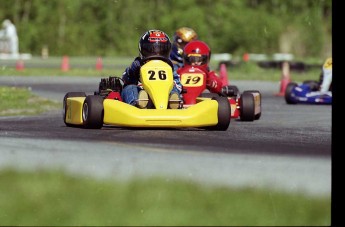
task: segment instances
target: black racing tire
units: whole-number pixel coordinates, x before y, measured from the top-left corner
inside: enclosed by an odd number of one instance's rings
[[[294,82],[292,82],[288,83],[288,84],[285,91],[285,95],[284,95],[286,103],[289,104],[297,104],[297,103],[291,96],[291,94],[293,90],[297,85],[298,87],[298,84]]]
[[[63,99],[63,108],[62,112],[63,120],[66,126],[72,127],[73,125],[69,123],[66,123],[67,103],[66,105],[67,98],[74,97],[86,97],[86,93],[84,92],[70,92],[66,93]]]
[[[247,90],[242,93],[259,93],[260,101],[260,109],[261,111],[262,109],[262,96],[260,92],[261,91],[255,90]],[[259,113],[254,116],[254,120],[259,120],[261,116],[261,113],[263,112],[259,111],[261,112]]]
[[[255,104],[254,97],[252,94],[252,93],[247,92],[246,94],[244,91],[240,97],[240,117],[241,121],[254,121],[255,117]]]
[[[91,129],[98,129],[102,128],[103,124],[103,118],[104,114],[103,109],[103,104],[104,98],[100,96],[96,95],[90,95],[88,96],[87,96],[84,102],[82,110],[82,116],[84,128]]]
[[[207,127],[208,130],[221,131],[226,131],[228,128],[230,124],[231,118],[231,107],[227,97],[213,97],[212,99],[217,101],[218,103],[218,121],[217,125],[213,126]]]
[[[240,92],[239,88],[235,85],[228,85],[227,88],[227,92],[223,92],[223,93],[226,97],[230,97],[235,98],[240,94]]]
[[[218,97],[220,96],[216,93],[212,93],[204,92],[205,93],[201,93],[200,96],[200,97],[209,98],[213,98]]]
[[[235,93],[234,97],[235,96],[238,96],[236,95],[240,93],[240,92],[239,88],[235,85],[229,85],[229,87],[234,89]]]

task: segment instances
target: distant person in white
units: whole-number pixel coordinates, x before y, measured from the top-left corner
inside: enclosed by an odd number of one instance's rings
[[[320,80],[320,90],[322,93],[326,93],[330,91],[332,91],[332,57],[328,57],[330,58],[327,58],[324,64],[323,63],[322,74]]]
[[[19,46],[17,32],[15,25],[8,19],[5,19],[2,24],[3,29],[0,32],[0,36],[4,38],[7,38],[9,43],[9,48],[10,54],[15,55],[19,53],[19,49],[18,44]]]
[[[318,86],[314,88],[316,89],[314,91],[312,88],[312,92],[308,93],[307,95],[308,97],[317,96],[327,95],[331,97],[332,97],[332,57],[328,57],[330,58],[327,58],[322,67],[322,71],[320,75],[320,77],[318,81],[316,81]]]

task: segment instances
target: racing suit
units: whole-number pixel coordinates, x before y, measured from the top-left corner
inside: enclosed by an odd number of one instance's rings
[[[206,74],[206,88],[212,93],[222,94],[223,92],[223,86],[221,78],[219,77],[215,71],[210,70],[208,66],[205,69],[205,66],[193,66],[203,70]],[[181,69],[177,70],[178,75],[180,71],[180,70]]]
[[[178,68],[183,67],[183,59],[182,54],[183,56],[183,50],[180,48],[175,44],[174,45],[173,43],[172,48],[170,55],[170,59],[172,62],[174,66],[174,71],[177,71]]]
[[[327,93],[327,92],[332,90],[331,85],[332,87],[332,56],[331,58],[327,58],[322,68],[322,73],[320,79],[320,92],[323,93]]]
[[[122,79],[124,82],[124,87],[121,93],[121,96],[124,102],[129,103],[127,104],[135,105],[137,104],[138,94],[139,92],[142,88],[139,80],[140,74],[140,69],[142,65],[140,63],[141,58],[140,57],[136,57],[130,66],[126,68],[122,75]],[[176,93],[181,97],[182,86],[181,84],[179,75],[177,74],[175,70],[173,72],[174,81],[174,85],[172,90],[169,94]]]
[[[219,76],[217,75],[215,71],[208,71],[207,75],[206,84],[207,89],[212,93],[216,93],[218,94],[222,93],[222,89],[223,85],[221,80]]]

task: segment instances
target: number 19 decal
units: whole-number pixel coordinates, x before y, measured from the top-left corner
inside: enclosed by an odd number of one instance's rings
[[[201,74],[186,74],[188,73],[182,75],[181,81],[182,85],[192,87],[201,86],[203,83],[203,75]]]

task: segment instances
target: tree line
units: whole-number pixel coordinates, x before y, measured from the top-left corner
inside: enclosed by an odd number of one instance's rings
[[[198,34],[200,39],[208,43],[214,53],[230,53],[234,55],[240,55],[246,52],[271,54],[281,52],[291,53],[298,57],[310,57],[323,58],[331,54],[332,48],[332,0],[187,0],[45,0],[0,0],[0,19],[11,19],[16,26],[18,31],[20,52],[39,56],[43,47],[48,47],[50,55],[93,56],[136,56],[138,52],[138,42],[141,35],[148,29],[160,29],[166,32],[172,38],[175,30],[180,27],[185,26],[193,28]]]

